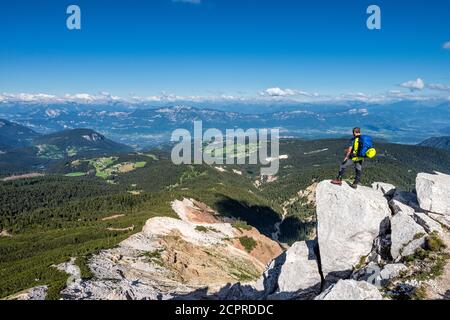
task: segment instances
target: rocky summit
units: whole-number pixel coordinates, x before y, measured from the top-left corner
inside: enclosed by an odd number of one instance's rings
[[[102,251],[90,259],[88,265],[93,275],[91,279],[83,279],[73,260],[54,267],[71,275],[67,285],[60,295],[65,299],[225,299],[229,300],[258,299],[370,300],[438,297],[445,295],[450,279],[450,268],[447,260],[450,241],[448,219],[450,176],[441,174],[418,174],[417,179],[417,193],[403,191],[390,184],[378,182],[369,187],[360,187],[356,190],[345,184],[337,186],[325,181],[319,182],[316,189],[317,239],[297,242],[284,251],[279,244],[258,232],[254,227],[239,225],[203,204],[192,199],[174,200],[171,207],[179,218],[159,217],[148,220],[142,231],[125,240],[116,248]],[[46,286],[31,289],[19,295],[21,299],[36,299],[45,297]]]
[[[331,281],[349,276],[360,260],[371,252],[374,240],[381,234],[385,233],[389,225],[389,219],[391,212],[387,201],[381,192],[367,187],[360,187],[356,191],[345,183],[341,186],[336,186],[327,181],[323,181],[318,186],[316,191],[317,217],[317,229],[321,260],[322,272],[325,279]]]

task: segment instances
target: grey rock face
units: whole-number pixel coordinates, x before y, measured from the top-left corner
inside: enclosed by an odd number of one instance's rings
[[[379,277],[381,284],[381,285],[385,285],[384,281],[387,281],[394,278],[399,276],[401,272],[407,270],[407,266],[401,263],[398,263],[394,264],[389,264],[384,267],[380,273]]]
[[[317,297],[316,300],[382,300],[383,298],[377,287],[369,283],[364,281],[346,280],[341,280],[334,285],[330,287]]]
[[[394,194],[396,190],[396,188],[394,185],[387,183],[380,182],[376,182],[372,184],[372,188],[375,190],[380,191],[383,195],[388,196],[390,196]]]
[[[320,290],[321,281],[315,249],[316,241],[301,242],[297,242],[283,254],[274,260],[258,282],[257,287],[264,287],[265,296],[269,299],[307,299],[312,298],[318,294]]]
[[[450,216],[446,215],[436,214],[429,212],[428,215],[431,218],[435,221],[436,221],[447,228],[448,229],[450,229]]]
[[[48,288],[48,286],[39,286],[28,289],[26,292],[22,293],[16,295],[13,299],[18,300],[32,300],[41,301],[46,299],[47,292]]]
[[[442,234],[443,233],[443,229],[441,225],[426,214],[421,212],[415,212],[414,214],[414,218],[416,222],[424,228],[428,233],[437,232],[438,234]]]
[[[415,222],[413,218],[408,214],[403,212],[399,212],[391,218],[391,231],[392,229],[391,239],[392,243],[391,248],[391,254],[394,260],[399,260],[399,258],[413,254],[415,250],[421,246],[424,242],[426,233],[425,229]]]
[[[400,275],[400,272],[406,270],[407,266],[403,264],[399,263],[391,264],[387,264],[382,270],[378,264],[371,262],[366,267],[355,272],[354,273],[351,278],[358,281],[365,281],[378,287],[378,288],[386,286],[390,280]]]
[[[386,231],[391,213],[387,202],[382,193],[367,187],[359,187],[356,191],[347,185],[339,186],[332,185],[329,181],[324,181],[318,184],[316,194],[318,229],[318,239],[321,259],[322,271],[326,281],[336,281],[340,278],[345,278],[349,276],[354,266],[358,264],[362,256],[366,256],[371,252],[375,238]]]
[[[389,201],[390,208],[391,207],[393,214],[404,213],[408,215],[413,216],[415,211],[413,208],[394,198]]]
[[[448,215],[450,215],[450,175],[439,173],[433,174],[419,173],[416,179],[416,186],[418,201],[421,208],[427,211]]]

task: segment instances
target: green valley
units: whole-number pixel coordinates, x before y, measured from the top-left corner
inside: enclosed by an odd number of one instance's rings
[[[67,277],[51,266],[75,257],[82,268],[88,257],[100,250],[113,247],[134,233],[138,232],[149,218],[157,216],[176,216],[171,208],[171,202],[177,199],[192,198],[206,204],[224,216],[235,219],[239,225],[256,227],[261,233],[270,236],[274,233],[276,224],[280,223],[280,241],[287,243],[310,238],[315,225],[314,204],[308,202],[306,193],[300,193],[317,181],[334,177],[346,142],[337,139],[309,141],[301,140],[282,140],[279,153],[289,156],[280,161],[280,171],[276,178],[267,180],[259,178],[259,165],[223,165],[223,171],[208,165],[178,166],[172,164],[169,153],[162,150],[154,150],[150,153],[128,153],[95,158],[63,159],[49,167],[47,176],[0,182],[0,229],[7,230],[11,236],[0,238],[0,297],[5,297],[24,289],[44,283],[50,286],[48,299],[56,298]],[[363,183],[368,185],[375,181],[387,181],[408,190],[412,188],[417,171],[439,171],[450,173],[450,152],[424,147],[377,143],[379,157],[366,163]],[[250,239],[242,239],[245,247],[250,251],[254,243]]]

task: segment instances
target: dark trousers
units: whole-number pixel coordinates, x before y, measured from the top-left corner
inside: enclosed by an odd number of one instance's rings
[[[362,171],[362,165],[363,161],[354,161],[350,159],[348,159],[348,160],[342,163],[340,167],[338,178],[338,179],[342,179],[342,178],[345,173],[346,169],[350,166],[354,165],[355,169],[355,183],[359,183],[361,181]]]

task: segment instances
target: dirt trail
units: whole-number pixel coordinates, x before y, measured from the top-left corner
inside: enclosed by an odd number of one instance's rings
[[[22,179],[26,179],[39,177],[43,177],[44,175],[45,174],[37,173],[28,173],[30,174],[17,175],[11,176],[3,179],[3,181],[7,182],[8,181],[13,181]]]
[[[114,215],[103,218],[102,221],[114,220],[122,217],[126,215],[123,214],[116,214],[118,215]]]
[[[134,225],[129,227],[123,228],[107,228],[108,231],[120,231],[118,232],[127,231],[133,231],[135,227]]]

